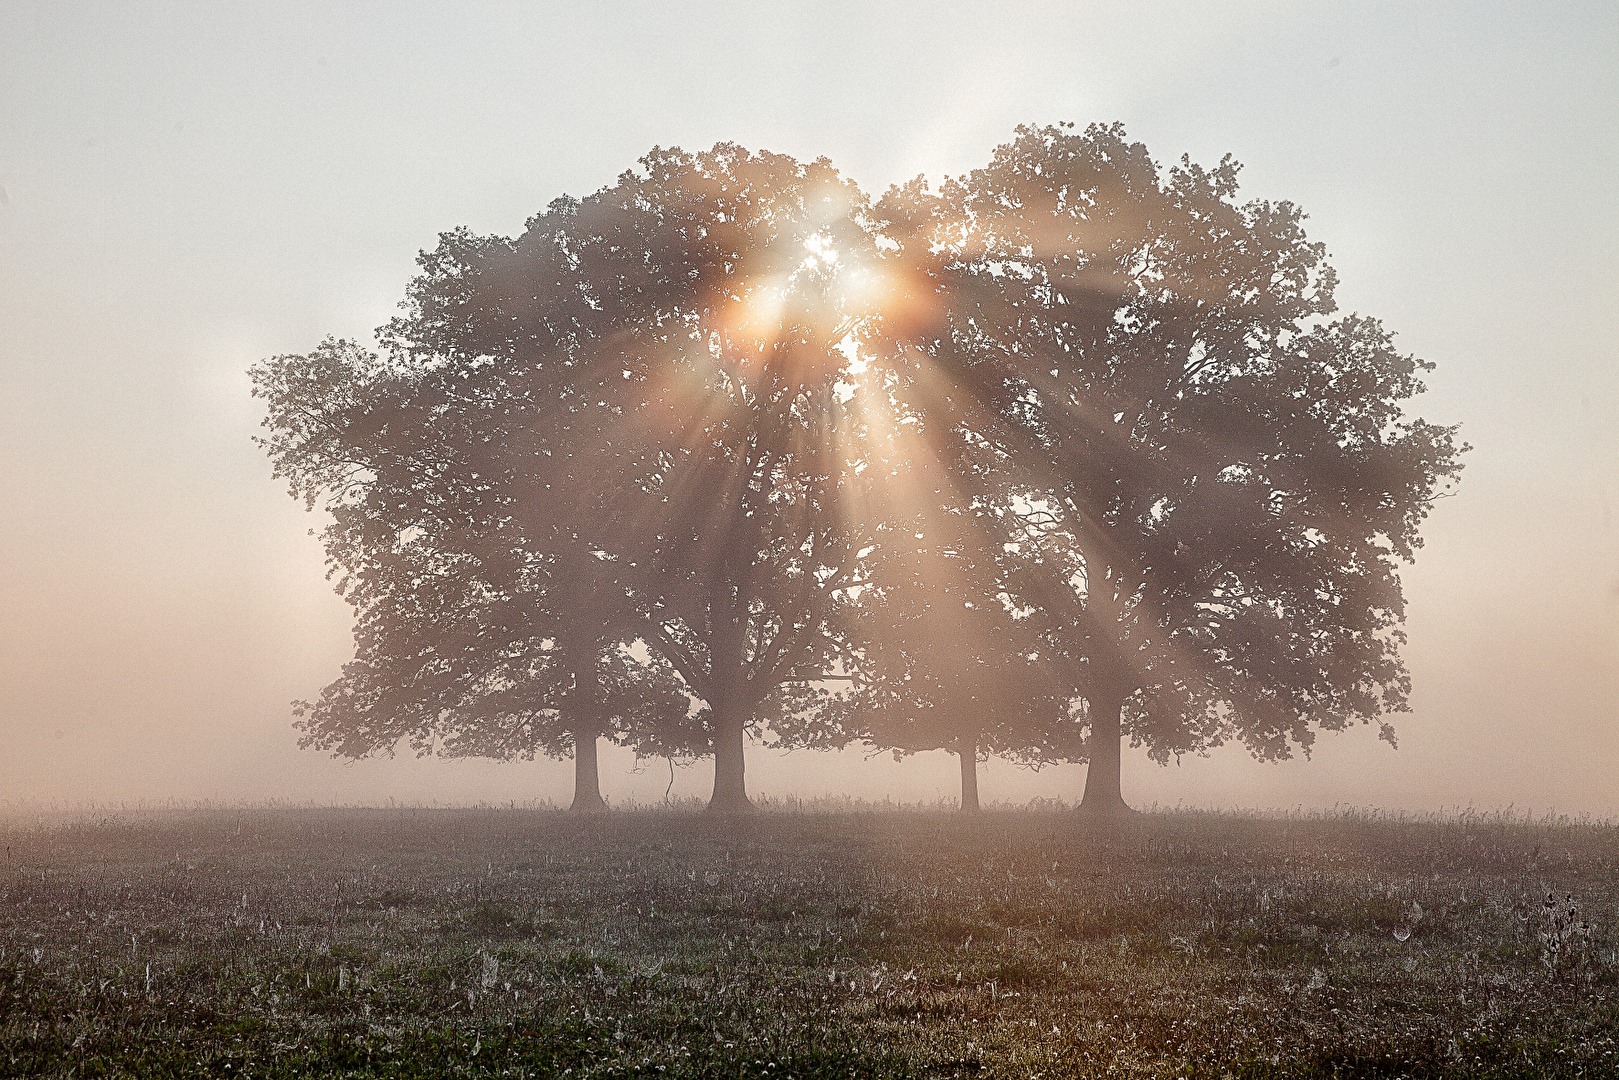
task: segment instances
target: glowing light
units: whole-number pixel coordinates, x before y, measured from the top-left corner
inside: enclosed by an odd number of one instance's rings
[[[756,285],[734,306],[724,321],[727,330],[747,340],[762,342],[773,341],[779,334],[786,301],[786,291],[777,282],[764,282]]]
[[[804,248],[811,253],[804,263],[805,268],[818,264],[830,267],[838,262],[839,255],[830,238],[819,233],[809,235],[804,241]]]

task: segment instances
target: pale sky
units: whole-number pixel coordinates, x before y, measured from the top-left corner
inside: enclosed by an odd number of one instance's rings
[[[259,357],[311,349],[326,333],[366,338],[402,298],[416,252],[453,226],[511,234],[554,197],[604,186],[654,145],[704,148],[720,140],[834,162],[874,194],[893,182],[972,169],[1021,122],[1119,120],[1162,161],[1238,157],[1246,195],[1300,202],[1340,272],[1342,306],[1382,317],[1407,348],[1438,364],[1418,411],[1473,443],[1459,496],[1439,503],[1407,585],[1413,702],[1394,752],[1365,729],[1320,738],[1312,760],[1259,766],[1233,750],[1163,769],[1127,752],[1123,790],[1130,802],[1224,807],[1549,808],[1619,817],[1619,4],[1591,3],[564,3],[0,3],[0,807],[164,800],[430,802],[567,800],[568,764],[376,760],[347,765],[297,748],[288,702],[317,693],[350,655],[348,610],[326,583],[313,518],[288,496],[251,440],[260,416],[243,373]],[[939,753],[906,760],[752,752],[749,785],[756,795],[954,798],[955,762]],[[981,776],[986,801],[1079,796],[1083,767],[1028,772],[993,762]],[[609,799],[661,799],[669,769],[605,753],[601,778]],[[676,774],[674,794],[705,796],[710,772],[704,764]]]

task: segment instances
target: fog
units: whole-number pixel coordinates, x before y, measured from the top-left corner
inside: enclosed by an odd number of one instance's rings
[[[1135,805],[1546,809],[1619,815],[1619,205],[1611,187],[1619,169],[1619,10],[1610,5],[1199,4],[795,5],[524,5],[129,4],[85,7],[0,0],[0,745],[0,802],[10,806],[177,800],[464,803],[567,799],[570,765],[400,759],[340,763],[298,747],[289,702],[315,695],[350,654],[348,609],[326,582],[315,517],[290,498],[251,439],[261,416],[244,372],[258,358],[310,349],[326,334],[364,338],[392,314],[421,250],[454,225],[510,234],[556,196],[603,186],[655,144],[700,149],[722,140],[835,162],[868,189],[973,168],[1021,122],[1119,120],[1162,161],[1240,159],[1246,196],[1298,201],[1341,275],[1340,305],[1383,318],[1409,350],[1437,363],[1419,411],[1472,443],[1458,496],[1438,503],[1406,583],[1413,712],[1397,719],[1398,751],[1366,729],[1321,736],[1310,759],[1259,765],[1232,748],[1162,768],[1127,751],[1123,791]],[[752,750],[748,777],[755,796],[954,799],[957,764],[942,752],[905,759]],[[710,772],[607,752],[601,766],[605,794],[618,802],[707,795]],[[985,801],[1079,797],[1083,766],[1027,770],[992,761],[980,778]]]

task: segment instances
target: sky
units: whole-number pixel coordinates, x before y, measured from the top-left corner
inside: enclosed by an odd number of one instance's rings
[[[1119,121],[1162,162],[1240,160],[1244,195],[1298,202],[1341,275],[1341,307],[1381,317],[1405,348],[1438,365],[1416,411],[1472,443],[1459,493],[1437,504],[1406,582],[1412,702],[1395,751],[1366,729],[1321,736],[1309,758],[1259,765],[1232,747],[1163,768],[1127,751],[1123,792],[1136,805],[1262,808],[1498,809],[1619,816],[1619,120],[1619,6],[1611,3],[664,3],[63,3],[0,0],[0,808],[201,802],[437,803],[567,801],[572,773],[567,763],[383,759],[344,763],[298,747],[289,702],[314,696],[351,654],[349,610],[325,579],[316,518],[290,498],[251,439],[262,415],[244,372],[261,357],[309,350],[327,334],[364,338],[394,313],[420,251],[453,226],[513,235],[555,196],[603,187],[655,145],[706,148],[719,140],[833,162],[873,193],[922,173],[937,177],[973,169],[1020,123]],[[907,758],[750,751],[750,789],[769,798],[953,799],[957,766],[942,752]],[[603,754],[603,790],[620,803],[706,795],[710,770]],[[980,776],[986,802],[1079,798],[1083,766],[1026,770],[992,761]]]

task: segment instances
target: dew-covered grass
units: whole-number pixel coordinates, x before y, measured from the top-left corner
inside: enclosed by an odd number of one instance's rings
[[[1407,821],[1368,815],[1268,818],[1182,813],[1148,814],[1105,828],[1062,810],[988,812],[972,820],[937,811],[766,812],[739,822],[664,810],[579,820],[551,810],[275,809],[153,813],[0,825],[0,1074],[8,1076],[975,1076],[980,1077],[1619,1076],[1619,828],[1609,824],[1470,816]]]

